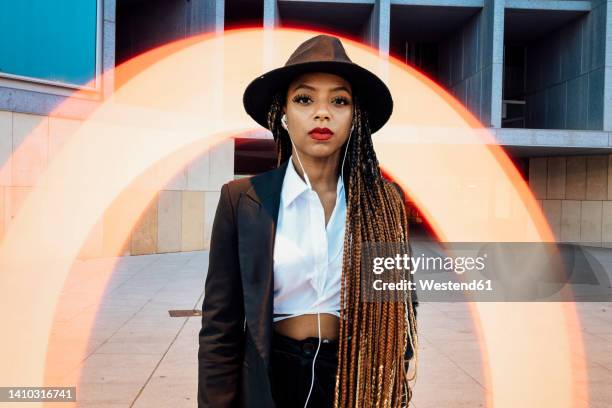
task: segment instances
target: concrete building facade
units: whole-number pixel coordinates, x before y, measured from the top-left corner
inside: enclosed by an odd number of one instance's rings
[[[0,11],[0,26],[3,21],[2,16],[16,20],[27,28],[29,20],[52,20],[29,40],[20,38],[19,32],[11,33],[13,49],[7,50],[25,63],[13,69],[25,71],[32,64],[32,56],[40,57],[36,52],[26,53],[42,44],[55,52],[55,57],[66,61],[65,67],[52,71],[42,59],[35,64],[41,67],[38,74],[18,75],[5,69],[5,60],[0,59],[0,167],[12,156],[11,168],[4,172],[0,181],[0,240],[3,237],[38,176],[42,173],[69,134],[79,127],[88,114],[113,93],[115,85],[113,75],[108,75],[92,84],[87,82],[129,57],[173,39],[208,30],[206,18],[214,13],[197,2],[180,1],[185,8],[178,9],[179,2],[161,2],[100,0],[68,0],[49,9],[43,0],[35,0],[28,11],[14,4]],[[222,185],[233,178],[233,141],[229,141],[214,148],[191,163],[179,173],[162,189],[144,213],[122,250],[123,255],[134,255],[199,250],[207,248],[214,214]],[[112,224],[118,222],[116,215],[122,204],[119,198],[97,222],[79,256],[85,258],[117,255],[110,250],[113,240],[109,233]],[[44,36],[58,36],[58,41],[71,36],[85,36],[88,31],[94,32],[95,48],[91,50],[83,44],[69,48],[67,55],[60,54],[65,45],[44,41]],[[79,56],[89,53],[94,56],[91,60],[93,70],[82,69],[90,75],[79,82],[70,80],[70,74]],[[57,27],[74,24],[74,11],[87,2],[90,8],[81,11],[81,19],[87,12],[92,14],[88,27],[82,27],[74,32],[64,33]],[[81,97],[72,103],[69,112],[55,109],[76,91],[80,91]],[[142,42],[130,32],[132,28],[148,33]],[[193,29],[185,31],[178,21],[179,17]],[[125,10],[133,11],[138,6],[139,14],[120,13]],[[28,149],[18,149],[28,137]],[[118,48],[117,40],[119,35],[123,36]],[[118,15],[122,18],[120,25],[117,19]],[[161,7],[167,3],[168,9]]]
[[[517,165],[540,202],[558,240],[598,246],[612,246],[612,3],[602,0],[274,0],[110,0],[98,0],[98,63],[103,70],[162,44],[198,33],[247,26],[277,27],[296,26],[322,30],[356,38],[379,49],[382,56],[391,54],[415,67],[446,88],[492,131]],[[253,151],[270,151],[271,145],[265,136],[226,144],[206,154],[175,178],[146,212],[125,249],[126,255],[206,249],[220,186],[228,179],[269,169],[269,162],[248,159]],[[9,156],[27,130],[40,121],[48,123],[40,136],[40,148],[26,161],[36,168],[43,166],[65,127],[78,125],[79,117],[51,118],[46,115],[67,94],[61,85],[6,76],[0,71],[0,164]],[[3,179],[0,188],[0,235],[29,185]],[[100,226],[83,256],[104,256],[104,220]],[[84,106],[104,99],[113,88],[112,79],[92,91],[92,99],[83,101]],[[413,221],[421,221],[415,211]]]

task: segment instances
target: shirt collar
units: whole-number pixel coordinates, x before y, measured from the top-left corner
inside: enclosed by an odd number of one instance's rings
[[[282,186],[281,197],[284,208],[288,207],[297,197],[309,190],[309,188],[305,181],[299,176],[293,164],[292,156],[290,156]],[[344,199],[343,193],[344,187],[342,175],[340,173],[337,183],[337,199],[340,198]]]

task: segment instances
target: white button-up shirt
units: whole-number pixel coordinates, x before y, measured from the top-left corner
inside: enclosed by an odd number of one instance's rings
[[[273,322],[302,314],[321,313],[329,313],[340,317],[340,295],[346,213],[346,204],[343,181],[340,174],[337,184],[336,203],[326,227],[324,209],[317,193],[304,182],[295,169],[290,156],[283,183],[275,237],[274,256],[274,315]]]

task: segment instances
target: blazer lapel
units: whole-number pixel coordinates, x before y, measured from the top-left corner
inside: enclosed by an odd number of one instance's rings
[[[276,228],[282,185],[288,162],[286,160],[282,165],[275,169],[250,178],[251,186],[246,192],[242,192],[238,203],[237,214],[239,259],[242,276],[246,323],[253,340],[267,367],[268,366],[272,333],[273,297],[274,282],[273,277],[273,257]]]

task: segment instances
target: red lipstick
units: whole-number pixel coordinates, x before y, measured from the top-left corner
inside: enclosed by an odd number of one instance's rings
[[[309,133],[312,138],[316,140],[326,140],[330,139],[333,135],[333,132],[328,128],[324,128],[316,127],[309,131]]]

